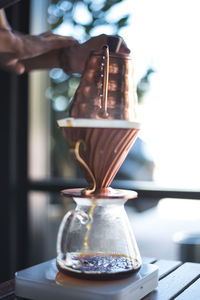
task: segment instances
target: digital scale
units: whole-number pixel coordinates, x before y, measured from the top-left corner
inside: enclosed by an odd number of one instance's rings
[[[49,300],[95,300],[137,300],[141,299],[155,289],[158,284],[158,267],[153,264],[143,264],[139,271],[124,279],[109,280],[101,281],[86,280],[73,278],[58,271],[56,264],[56,260],[54,259],[15,273],[15,292],[16,296],[29,299],[40,300],[48,299]]]

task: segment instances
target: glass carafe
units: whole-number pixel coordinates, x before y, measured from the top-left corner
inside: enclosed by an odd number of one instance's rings
[[[76,198],[75,196],[74,200],[77,205],[75,211],[70,211],[66,214],[61,223],[58,234],[57,245],[57,265],[60,270],[72,276],[91,279],[123,277],[138,270],[141,265],[141,259],[134,235],[125,210],[124,205],[127,200],[118,198],[114,199],[93,199],[84,197]]]

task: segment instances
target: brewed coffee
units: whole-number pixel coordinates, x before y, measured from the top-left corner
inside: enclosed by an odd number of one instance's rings
[[[68,268],[66,265],[62,268],[57,264],[59,270],[69,275],[77,278],[90,279],[94,280],[99,279],[103,280],[106,279],[114,279],[118,278],[119,279],[127,276],[139,270],[140,266],[139,262],[137,260],[127,256],[118,254],[103,254],[99,253],[87,254],[80,254],[74,253],[76,254],[70,256],[71,264]]]

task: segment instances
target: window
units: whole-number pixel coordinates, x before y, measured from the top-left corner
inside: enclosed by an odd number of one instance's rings
[[[197,13],[198,1],[194,1],[192,5],[187,1],[176,1],[175,5],[173,1],[161,2],[154,0],[133,1],[130,5],[129,0],[123,0],[109,9],[106,18],[108,25],[100,24],[90,31],[92,36],[104,32],[108,34],[116,33],[116,27],[112,25],[119,18],[128,17],[127,25],[118,30],[119,34],[123,36],[131,50],[135,68],[135,76],[139,91],[139,114],[142,124],[139,140],[133,148],[133,155],[135,160],[130,171],[131,175],[124,179],[144,180],[151,180],[155,183],[162,186],[182,188],[199,188],[198,172],[200,165],[199,153],[200,147],[197,133],[199,126],[199,120],[198,116],[199,106],[198,72],[199,66],[199,43],[195,37],[198,35],[199,21]],[[51,147],[51,158],[50,175],[71,179],[80,175],[67,153],[67,146],[57,127],[56,121],[65,116],[67,104],[78,84],[79,78],[75,77],[70,78],[59,69],[54,69],[48,74],[51,82],[47,83],[41,94],[42,99],[38,101],[43,107],[46,117],[41,115],[41,123],[51,115],[51,120],[47,127],[51,127],[51,138],[47,137],[49,128],[42,138],[44,142],[43,149],[47,145]],[[56,33],[68,35],[72,35],[82,41],[86,38],[84,27],[91,22],[91,16],[87,8],[88,1],[78,1],[72,5],[72,1],[54,1],[48,8],[48,21]],[[91,6],[93,10],[102,8],[104,1],[99,1]],[[47,98],[44,105],[42,100],[45,94]],[[71,17],[73,11],[74,17],[73,23]],[[37,160],[32,160],[36,166]],[[186,19],[191,21],[185,23]]]

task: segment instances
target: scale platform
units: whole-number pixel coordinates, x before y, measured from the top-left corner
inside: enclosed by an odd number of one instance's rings
[[[49,300],[94,300],[133,300],[137,300],[142,298],[156,288],[158,284],[158,267],[151,264],[143,264],[139,271],[130,276],[125,279],[107,280],[103,281],[83,280],[70,277],[59,272],[56,266],[56,260],[54,259],[15,273],[15,292],[16,296],[29,299],[40,300],[48,299]]]

